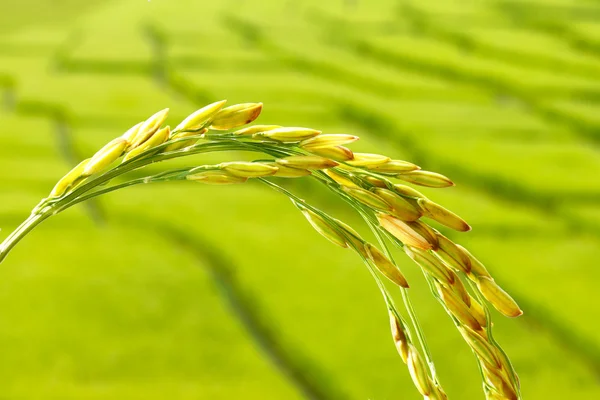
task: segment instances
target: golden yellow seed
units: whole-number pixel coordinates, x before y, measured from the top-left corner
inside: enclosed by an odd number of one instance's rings
[[[425,216],[430,218],[452,229],[463,232],[472,230],[468,223],[456,214],[434,202],[428,199],[421,198],[417,201],[423,211]]]
[[[501,362],[502,366],[500,371],[508,383],[509,387],[516,392],[518,392],[520,388],[520,380],[518,375],[513,371],[514,382],[510,377],[509,379],[509,374],[512,368],[509,361],[507,357],[504,357],[500,354],[499,358]]]
[[[329,177],[339,184],[348,187],[358,187],[353,181],[338,173],[331,169],[328,169],[324,171]]]
[[[483,372],[484,378],[490,386],[492,386],[499,395],[497,398],[505,400],[519,400],[515,390],[512,386],[508,379],[499,371],[491,368],[485,363],[481,363]]]
[[[441,387],[437,385],[436,385],[432,380],[431,385],[432,392],[427,396],[425,400],[447,400],[448,398],[447,396]]]
[[[321,131],[315,130],[310,128],[294,127],[281,127],[273,129],[256,133],[252,136],[257,137],[267,137],[267,138],[283,142],[297,142],[305,139],[312,138],[321,134]]]
[[[499,392],[503,391],[503,386],[512,386],[509,382],[508,378],[503,368],[492,368],[486,363],[480,362],[480,364],[484,378],[493,388]]]
[[[399,240],[406,245],[424,250],[428,250],[432,248],[432,245],[422,236],[402,220],[387,214],[377,213],[378,220],[382,227]]]
[[[423,186],[437,188],[442,188],[447,187],[454,186],[454,183],[448,178],[440,174],[428,171],[417,170],[396,175],[396,178],[418,185]]]
[[[128,141],[120,137],[111,141],[96,153],[85,166],[82,176],[90,176],[100,172],[119,158],[120,158],[123,153],[128,146]]]
[[[392,191],[388,189],[384,188],[374,188],[373,191],[375,193],[383,199],[392,206],[392,214],[398,218],[404,221],[414,221],[420,218],[421,214],[420,210],[415,207],[410,203],[403,198],[396,194]]]
[[[438,238],[435,231],[429,226],[423,222],[419,220],[415,221],[408,221],[407,225],[420,235],[430,244],[432,249],[436,251],[439,246]]]
[[[470,306],[469,306],[472,314],[477,320],[482,327],[486,327],[487,325],[487,320],[485,312],[481,304],[476,300],[472,297],[470,295]]]
[[[80,163],[70,171],[62,178],[58,182],[52,190],[49,197],[60,197],[78,183],[88,162],[92,159],[88,158]]]
[[[197,143],[200,138],[194,138],[196,139],[184,140],[175,142],[167,146],[163,151],[167,152],[179,150],[193,145]],[[198,131],[181,131],[176,133],[171,136],[170,140],[175,140],[193,136],[203,136],[208,130],[208,128],[204,128]]]
[[[400,195],[407,197],[421,198],[425,198],[427,197],[415,189],[409,186],[400,184],[395,184],[394,186],[394,190]]]
[[[364,247],[371,261],[384,276],[397,285],[405,288],[409,287],[408,283],[406,279],[397,266],[393,264],[391,260],[387,257],[379,250],[376,247],[369,243],[365,243]]]
[[[171,134],[170,126],[167,125],[166,127],[161,129],[155,133],[152,137],[145,142],[144,145],[147,145],[148,148],[155,147],[163,143],[170,138]]]
[[[465,254],[466,254],[469,259],[471,267],[470,272],[468,276],[471,280],[476,281],[477,278],[482,277],[486,277],[491,278],[491,276],[483,264],[470,253],[467,249],[457,243],[456,246]]]
[[[360,138],[357,136],[345,134],[322,134],[316,137],[307,139],[302,141],[299,145],[302,148],[306,150],[311,151],[318,148],[339,146],[357,141]]]
[[[409,344],[409,349],[407,363],[410,374],[413,381],[415,385],[419,391],[423,396],[428,396],[431,392],[431,382],[424,362],[421,358],[417,350],[413,344]]]
[[[523,314],[523,312],[511,296],[509,295],[501,288],[497,284],[493,279],[481,276],[476,280],[477,286],[482,295],[501,313],[508,317],[517,317]]]
[[[129,144],[128,148],[133,149],[137,147],[143,143],[151,137],[160,127],[164,122],[168,116],[169,108],[166,108],[156,113],[143,122],[135,134],[131,136],[129,140],[128,139]]]
[[[377,154],[363,153],[354,153],[354,159],[348,162],[350,165],[358,167],[370,167],[379,165],[384,164],[390,161],[389,157]]]
[[[456,295],[460,297],[463,302],[470,308],[471,302],[471,297],[467,291],[462,281],[458,275],[452,272],[454,279],[454,281],[450,288]]]
[[[272,175],[276,177],[287,178],[294,178],[307,176],[311,175],[311,171],[304,169],[294,168],[290,168],[275,162],[267,162],[263,164],[275,167],[277,168],[277,171]]]
[[[396,348],[402,359],[407,364],[409,351],[407,335],[406,334],[403,326],[399,319],[397,318],[395,313],[389,310],[390,323],[392,335]]]
[[[406,161],[400,160],[392,160],[384,164],[376,165],[372,166],[368,166],[368,169],[376,172],[385,173],[398,173],[414,171],[420,169],[420,167],[412,163]]]
[[[406,246],[404,249],[407,255],[435,279],[446,286],[451,286],[454,282],[455,273],[454,275],[441,261],[428,251],[417,248]]]
[[[507,400],[504,396],[493,389],[489,389],[485,391],[485,396],[486,400]]]
[[[221,109],[214,117],[211,124],[210,129],[217,130],[229,130],[252,122],[260,115],[263,105],[262,103],[243,103]]]
[[[360,235],[357,231],[350,226],[343,222],[343,221],[335,219],[335,220],[341,227],[344,230],[351,236],[353,236],[356,238],[360,240],[361,246],[359,247],[363,247],[364,243],[361,236]]]
[[[359,187],[351,187],[341,186],[341,189],[346,193],[360,202],[369,207],[378,210],[388,212],[392,212],[392,207],[387,202],[377,195],[369,191]]]
[[[198,130],[204,127],[223,107],[228,100],[223,100],[208,105],[196,111],[187,117],[176,127],[174,131],[189,131]]]
[[[233,176],[249,178],[258,177],[269,176],[275,174],[279,168],[277,166],[273,166],[262,163],[256,162],[247,162],[237,161],[235,162],[228,162],[220,164],[220,167],[226,171]]]
[[[330,223],[317,214],[300,205],[295,203],[300,209],[303,214],[309,222],[314,229],[324,237],[333,243],[341,247],[346,248],[348,247],[346,240]]]
[[[387,188],[387,185],[385,181],[381,179],[370,176],[363,176],[362,179],[372,185],[376,187],[383,188]]]
[[[145,120],[135,125],[125,132],[121,137],[129,142],[130,142],[134,136],[136,136],[138,132],[140,127],[144,124]]]
[[[358,172],[356,167],[350,166],[352,165],[340,164],[338,167],[338,169],[340,169],[351,172],[357,171]]]
[[[219,170],[208,170],[210,171],[205,171],[188,175],[185,179],[206,184],[215,185],[219,185],[238,184],[246,182],[248,178],[234,176],[230,174],[225,171]]]
[[[481,326],[475,317],[471,313],[469,308],[462,300],[462,299],[453,292],[441,284],[436,284],[439,295],[449,311],[462,324],[467,326],[475,331],[481,331]]]
[[[318,156],[290,156],[283,158],[275,160],[277,163],[291,168],[310,169],[325,169],[334,167],[338,165],[336,161],[322,157]]]
[[[486,339],[471,329],[466,326],[460,326],[458,329],[465,340],[481,360],[488,364],[488,366],[494,369],[498,369],[501,368],[501,364],[494,347],[486,341]]]
[[[134,148],[125,155],[123,162],[133,158],[153,148],[160,145],[168,140],[170,135],[170,128],[171,127],[167,126],[159,130],[146,141],[138,147]]]
[[[365,242],[357,231],[342,221],[335,219],[335,221],[339,226],[343,233],[348,245],[361,254],[365,258],[369,258],[364,246]]]
[[[251,126],[232,132],[236,135],[253,135],[257,133],[269,131],[275,129],[281,128],[281,126],[277,125],[253,125],[255,126]]]
[[[439,248],[436,251],[437,255],[445,261],[450,266],[456,270],[468,274],[471,270],[471,264],[470,259],[466,253],[453,242],[444,236],[438,233],[437,236]]]
[[[336,146],[332,147],[325,147],[309,150],[314,154],[331,159],[342,162],[352,160],[354,156],[353,152],[349,149],[345,147],[341,146]]]

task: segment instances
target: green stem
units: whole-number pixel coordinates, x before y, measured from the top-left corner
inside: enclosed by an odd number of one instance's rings
[[[140,178],[125,182],[85,194],[62,206],[55,213],[61,212],[77,204],[90,199],[94,197],[121,189],[139,184],[144,184],[160,182],[184,180],[191,170],[197,170],[201,168],[209,168],[212,166],[201,166],[203,167],[184,168],[168,171],[152,176]]]
[[[125,162],[109,171],[85,182],[70,192],[59,198],[44,199],[34,210],[36,210],[14,231],[0,244],[0,261],[1,263],[19,241],[44,220],[76,204],[101,194],[106,193],[125,187],[133,185],[132,181],[90,193],[93,189],[123,174],[146,166],[155,163],[181,157],[215,151],[229,151],[233,150],[248,151],[250,147],[256,152],[256,148],[247,146],[245,143],[229,140],[204,143],[181,150],[147,157],[152,152],[165,147],[170,143],[166,143],[149,151],[146,155],[142,154]],[[274,147],[266,145],[267,148]],[[276,149],[269,149],[275,152]]]
[[[436,383],[439,383],[436,372],[435,365],[422,328],[419,322],[407,289],[405,288],[400,288],[400,290],[404,304],[412,324],[417,337],[417,340],[423,351],[425,359],[428,365],[433,378]],[[363,211],[361,214],[377,239],[387,257],[396,265],[393,256],[382,234],[379,230],[377,226],[370,221]]]
[[[0,246],[0,264],[4,260],[13,247],[22,239],[33,229],[42,222],[53,214],[49,212],[44,212],[46,213],[32,214],[8,237],[4,240]]]
[[[4,260],[13,247],[32,230],[44,220],[69,208],[79,203],[100,195],[138,184],[157,182],[168,180],[178,180],[168,175],[188,170],[182,169],[169,171],[150,177],[141,178],[98,190],[92,191],[93,189],[118,176],[153,163],[167,160],[173,158],[213,151],[242,150],[248,150],[246,146],[234,146],[230,143],[205,143],[206,148],[194,149],[190,151],[168,153],[152,158],[139,160],[135,162],[121,164],[125,167],[119,166],[91,181],[85,183],[63,197],[56,199],[47,199],[37,206],[35,210],[43,210],[40,212],[32,213],[23,223],[4,240],[0,246],[0,263]],[[184,179],[184,175],[178,179]]]
[[[382,281],[372,266],[359,249],[355,248],[353,241],[349,242],[355,251],[362,259],[375,281],[384,298],[387,307],[395,312],[396,316],[400,317],[393,302],[392,298],[386,288]],[[286,189],[263,178],[257,178],[264,183],[287,196],[294,201],[300,203],[305,207],[318,214],[330,222],[334,227],[336,224],[335,220],[327,214],[305,202],[305,201],[300,198]]]
[[[337,186],[332,184],[321,177],[321,181],[329,188],[341,197],[360,213],[363,218],[377,238],[387,257],[395,264],[392,254],[383,237],[385,233],[380,230],[380,226],[376,223],[373,217],[365,208],[362,204],[357,202],[344,192],[339,190]],[[424,333],[421,327],[408,293],[408,289],[400,288],[401,293],[404,304],[414,329],[419,344],[423,350],[425,358],[435,382],[439,384],[437,377],[435,366],[430,350],[425,339]],[[319,179],[318,173],[315,178]],[[394,241],[400,245],[400,242]]]

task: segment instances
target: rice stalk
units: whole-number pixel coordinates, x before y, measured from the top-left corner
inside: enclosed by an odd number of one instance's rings
[[[67,173],[32,211],[31,215],[0,244],[0,263],[4,260],[16,244],[43,221],[79,203],[104,194],[136,185],[180,180],[213,185],[242,184],[253,180],[261,182],[287,196],[317,232],[336,245],[353,250],[361,259],[374,279],[383,296],[390,321],[393,341],[419,393],[426,399],[446,399],[430,352],[409,295],[409,284],[390,251],[390,244],[402,249],[423,273],[433,295],[447,312],[475,356],[481,372],[483,389],[487,399],[521,399],[519,381],[509,359],[493,337],[491,319],[486,302],[506,316],[515,318],[523,313],[518,305],[495,281],[485,266],[463,247],[453,242],[427,223],[427,218],[462,233],[472,229],[461,217],[431,200],[408,184],[438,188],[454,186],[454,182],[441,174],[423,170],[415,164],[378,154],[357,153],[343,146],[359,140],[355,135],[325,133],[311,128],[264,125],[243,126],[254,121],[262,111],[263,103],[246,103],[225,107],[225,101],[218,101],[195,112],[171,129],[164,125],[169,109],[161,110],[146,120],[138,123]],[[278,178],[305,178],[311,178],[324,185],[359,213],[376,236],[379,247],[364,240],[356,230],[309,204],[275,182]],[[238,161],[167,170],[158,174],[117,183],[113,179],[162,161],[197,154],[223,151],[244,151],[263,154],[269,158],[252,161]],[[400,291],[409,322],[403,319],[381,277],[387,278]]]

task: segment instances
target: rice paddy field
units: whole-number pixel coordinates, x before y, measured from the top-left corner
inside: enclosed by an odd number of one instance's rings
[[[313,127],[329,133],[352,133],[362,137],[352,148],[408,160],[453,178],[456,188],[424,191],[468,220],[474,231],[450,237],[468,246],[521,305],[526,315],[511,321],[494,312],[496,336],[518,370],[524,399],[600,399],[600,142],[600,2],[553,0],[347,0],[245,1],[139,0],[2,0],[0,12],[0,238],[7,236],[68,169],[134,124],[167,106],[172,126],[199,107],[224,98],[231,103],[262,101],[265,107],[259,123]],[[387,312],[370,274],[355,255],[322,239],[285,197],[256,183],[217,188],[184,182],[127,189],[79,206],[43,224],[14,249],[0,269],[0,399],[254,399],[383,400],[420,398],[390,338]],[[416,266],[406,257],[399,257],[443,384],[451,400],[484,399],[474,356],[432,296]],[[358,216],[313,182],[293,181],[286,187],[367,233]],[[205,156],[197,162],[217,162],[242,158],[239,154]]]

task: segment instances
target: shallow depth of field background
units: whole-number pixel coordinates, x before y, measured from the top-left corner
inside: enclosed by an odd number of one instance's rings
[[[513,321],[493,313],[497,338],[515,363],[526,399],[600,398],[600,268],[600,4],[592,1],[310,0],[283,1],[69,0],[3,0],[0,7],[0,235],[3,239],[71,166],[155,111],[170,106],[170,126],[204,104],[225,98],[231,102],[263,101],[266,107],[258,122],[319,128],[330,133],[354,133],[363,138],[353,148],[410,160],[452,177],[456,188],[425,191],[431,198],[455,210],[473,225],[472,233],[450,236],[471,249],[521,305],[526,315]],[[255,182],[229,188],[180,183],[128,189],[76,208],[45,223],[15,249],[0,269],[0,399],[420,399],[391,341],[385,307],[371,278],[356,256],[319,237],[286,198]],[[424,284],[414,264],[399,253],[400,264],[412,283],[411,293],[450,399],[483,399],[474,358]],[[312,181],[286,181],[290,189],[367,233],[357,216]],[[192,160],[197,163],[243,158],[242,154],[223,154]]]

